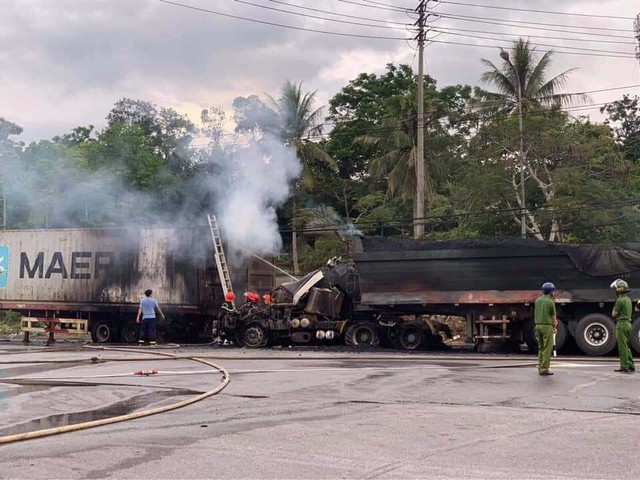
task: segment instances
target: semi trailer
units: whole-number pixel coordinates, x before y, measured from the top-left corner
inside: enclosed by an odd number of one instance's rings
[[[336,259],[300,280],[281,285],[273,291],[268,305],[249,302],[222,317],[220,329],[247,347],[260,347],[283,340],[299,343],[329,341],[367,347],[388,343],[398,348],[412,350],[424,347],[442,334],[442,329],[430,319],[435,315],[457,316],[466,318],[467,334],[479,347],[489,342],[510,344],[515,348],[523,341],[532,352],[538,350],[533,331],[533,305],[544,282],[553,281],[558,287],[556,298],[559,321],[556,348],[561,349],[571,337],[587,355],[606,355],[616,347],[615,325],[610,316],[615,297],[609,286],[615,278],[624,278],[632,285],[631,297],[640,298],[640,245],[567,245],[528,240],[500,239],[479,239],[449,242],[439,242],[352,237],[348,262],[340,262]],[[640,320],[635,320],[631,342],[636,352],[640,352]]]
[[[49,319],[87,319],[93,342],[137,342],[138,328],[135,322],[137,309],[144,290],[152,289],[168,320],[157,324],[160,339],[171,338],[178,341],[210,341],[212,323],[224,298],[215,264],[211,235],[206,227],[189,228],[125,228],[14,230],[0,231],[0,310],[10,310],[45,322]],[[236,274],[239,287],[266,293],[273,289],[275,280],[274,269],[254,259]]]
[[[536,347],[533,331],[533,304],[543,282],[552,280],[558,287],[556,298],[560,323],[557,336],[558,349],[572,339],[587,355],[605,355],[615,349],[614,321],[609,317],[616,297],[608,287],[615,278],[624,278],[632,286],[631,297],[640,299],[640,245],[563,245],[532,240],[490,239],[438,242],[351,236],[344,259],[335,258],[302,279],[277,286],[274,265],[255,259],[223,275],[228,266],[215,256],[222,248],[212,244],[211,231],[205,227],[190,228],[14,230],[0,231],[0,310],[12,310],[35,318],[87,318],[94,342],[132,342],[137,340],[136,309],[145,289],[151,288],[170,321],[158,324],[161,337],[182,341],[208,341],[218,332],[248,347],[259,347],[278,342],[298,344],[343,344],[360,347],[388,345],[408,351],[432,346],[451,336],[448,327],[437,320],[438,316],[456,316],[466,319],[467,337],[479,347],[496,341],[516,347],[523,341],[534,352]],[[234,311],[220,315],[229,273],[238,292],[257,292]],[[632,347],[640,353],[640,324],[637,319],[633,324]]]

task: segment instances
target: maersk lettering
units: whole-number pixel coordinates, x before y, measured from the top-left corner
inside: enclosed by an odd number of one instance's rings
[[[29,258],[25,252],[21,252],[20,257],[20,278],[25,278],[25,269],[27,273],[29,278],[33,278],[38,271],[38,278],[43,278],[44,252],[41,252],[37,254],[33,268],[30,265]]]
[[[83,251],[77,252],[71,252],[70,258],[65,259],[63,252],[53,252],[50,259],[45,258],[45,252],[39,252],[31,257],[25,252],[20,252],[20,278],[43,278],[47,279],[54,278],[59,275],[62,279],[87,280],[100,277],[101,273],[107,273],[113,268],[116,256],[114,252],[107,252],[101,251],[97,252]],[[70,275],[68,269],[66,265],[70,265]],[[45,260],[47,267],[45,272]],[[93,265],[93,272],[90,270]]]

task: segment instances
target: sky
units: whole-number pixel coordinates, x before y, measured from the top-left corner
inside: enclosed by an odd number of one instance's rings
[[[227,128],[231,129],[232,103],[235,97],[255,94],[276,96],[281,85],[287,80],[302,82],[304,90],[317,90],[318,106],[325,105],[331,97],[361,72],[382,73],[387,63],[410,63],[417,71],[417,57],[410,25],[415,16],[403,9],[416,7],[418,0],[172,0],[187,6],[306,29],[365,36],[365,38],[297,30],[246,21],[153,0],[0,0],[0,116],[23,127],[22,141],[33,141],[65,133],[76,126],[92,124],[101,128],[112,105],[122,97],[146,100],[188,115],[195,122],[202,107],[217,105],[228,112]],[[481,57],[499,62],[499,48],[521,35],[529,38],[539,51],[556,50],[550,72],[554,75],[575,67],[565,91],[576,92],[640,85],[640,63],[630,55],[634,53],[633,19],[640,11],[640,2],[631,0],[454,0],[438,2],[430,1],[429,36],[437,42],[454,42],[466,44],[430,43],[426,49],[426,71],[442,86],[452,84],[477,84],[484,69]],[[640,94],[640,88],[590,94],[591,102],[598,104],[620,98],[623,93]],[[487,6],[543,10],[568,13],[630,17],[625,19],[565,15],[494,9]],[[597,120],[602,118],[596,109],[581,111]],[[329,21],[325,18],[376,26],[366,26]],[[283,9],[300,15],[270,10],[264,7]],[[559,52],[588,53],[578,55]]]

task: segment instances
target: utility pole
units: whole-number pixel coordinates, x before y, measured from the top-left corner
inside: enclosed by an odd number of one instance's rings
[[[424,117],[424,46],[426,35],[425,29],[426,17],[426,7],[429,0],[421,0],[418,6],[415,10],[419,17],[415,24],[418,28],[418,33],[415,38],[418,44],[418,71],[416,100],[417,106],[417,144],[415,164],[416,178],[416,202],[414,214],[414,237],[418,239],[424,237],[424,216],[425,182],[424,141],[424,128],[425,124]]]
[[[637,44],[636,47],[636,57],[640,62],[640,15],[639,13],[636,17],[634,24],[634,32]]]

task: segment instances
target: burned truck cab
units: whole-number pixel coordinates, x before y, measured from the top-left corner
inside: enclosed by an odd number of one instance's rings
[[[308,274],[299,280],[282,284],[271,292],[269,303],[262,303],[246,310],[238,312],[234,336],[240,344],[249,348],[257,348],[272,343],[282,343],[307,344],[315,342],[331,342],[337,340],[342,334],[352,311],[353,297],[358,292],[350,286],[355,275],[352,268],[334,258],[321,268]]]

